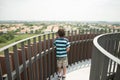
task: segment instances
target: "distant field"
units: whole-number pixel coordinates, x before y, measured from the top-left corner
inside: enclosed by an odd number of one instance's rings
[[[15,42],[29,37],[34,36],[39,34],[23,34],[21,35],[15,35],[15,38],[5,43],[0,43],[0,48],[4,47],[5,46]]]

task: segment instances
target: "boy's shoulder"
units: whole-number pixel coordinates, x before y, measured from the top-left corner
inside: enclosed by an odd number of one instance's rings
[[[64,40],[69,41],[67,37],[66,39],[64,36]]]
[[[54,40],[62,40],[69,41],[67,38],[63,37],[61,38],[57,38]]]

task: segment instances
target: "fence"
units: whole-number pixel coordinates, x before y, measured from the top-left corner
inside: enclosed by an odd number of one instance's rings
[[[55,76],[54,75],[54,74],[56,71],[56,66],[55,49],[53,45],[52,45],[55,38],[55,33],[51,33],[49,34],[43,34],[25,39],[14,43],[5,47],[0,49],[0,53],[1,52],[3,51],[4,55],[0,58],[0,79],[3,80],[3,79],[8,80],[45,80],[48,78],[49,80],[51,75]],[[68,54],[69,65],[70,65],[76,62],[91,58],[92,46],[92,41],[95,36],[102,33],[111,32],[111,30],[98,30],[92,29],[94,30],[86,30],[70,31],[66,32],[66,37],[68,38],[71,43],[70,51]]]
[[[103,34],[99,36],[97,36],[94,40],[94,45],[92,57],[91,69],[90,76],[90,80],[120,80],[120,33],[114,33],[110,34]]]

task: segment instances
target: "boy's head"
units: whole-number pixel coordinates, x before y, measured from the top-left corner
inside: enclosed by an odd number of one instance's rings
[[[65,36],[65,32],[64,29],[59,29],[57,33],[59,37],[64,37]]]

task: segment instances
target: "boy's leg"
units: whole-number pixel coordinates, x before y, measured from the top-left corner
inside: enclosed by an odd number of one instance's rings
[[[58,67],[58,71],[57,69],[58,73],[58,76],[62,76],[61,75],[62,70],[61,67]]]
[[[63,79],[64,80],[65,80],[66,76],[67,68],[66,68],[68,65],[68,61],[67,56],[63,61],[63,77],[62,75]]]
[[[63,76],[65,77],[66,76],[66,72],[67,70],[66,66],[63,66]]]
[[[61,71],[62,71],[61,66],[62,68],[62,63],[61,59],[57,59],[57,68],[58,80],[61,80],[62,76]]]
[[[67,69],[66,66],[63,66],[63,71],[62,80],[66,80],[66,73]]]

